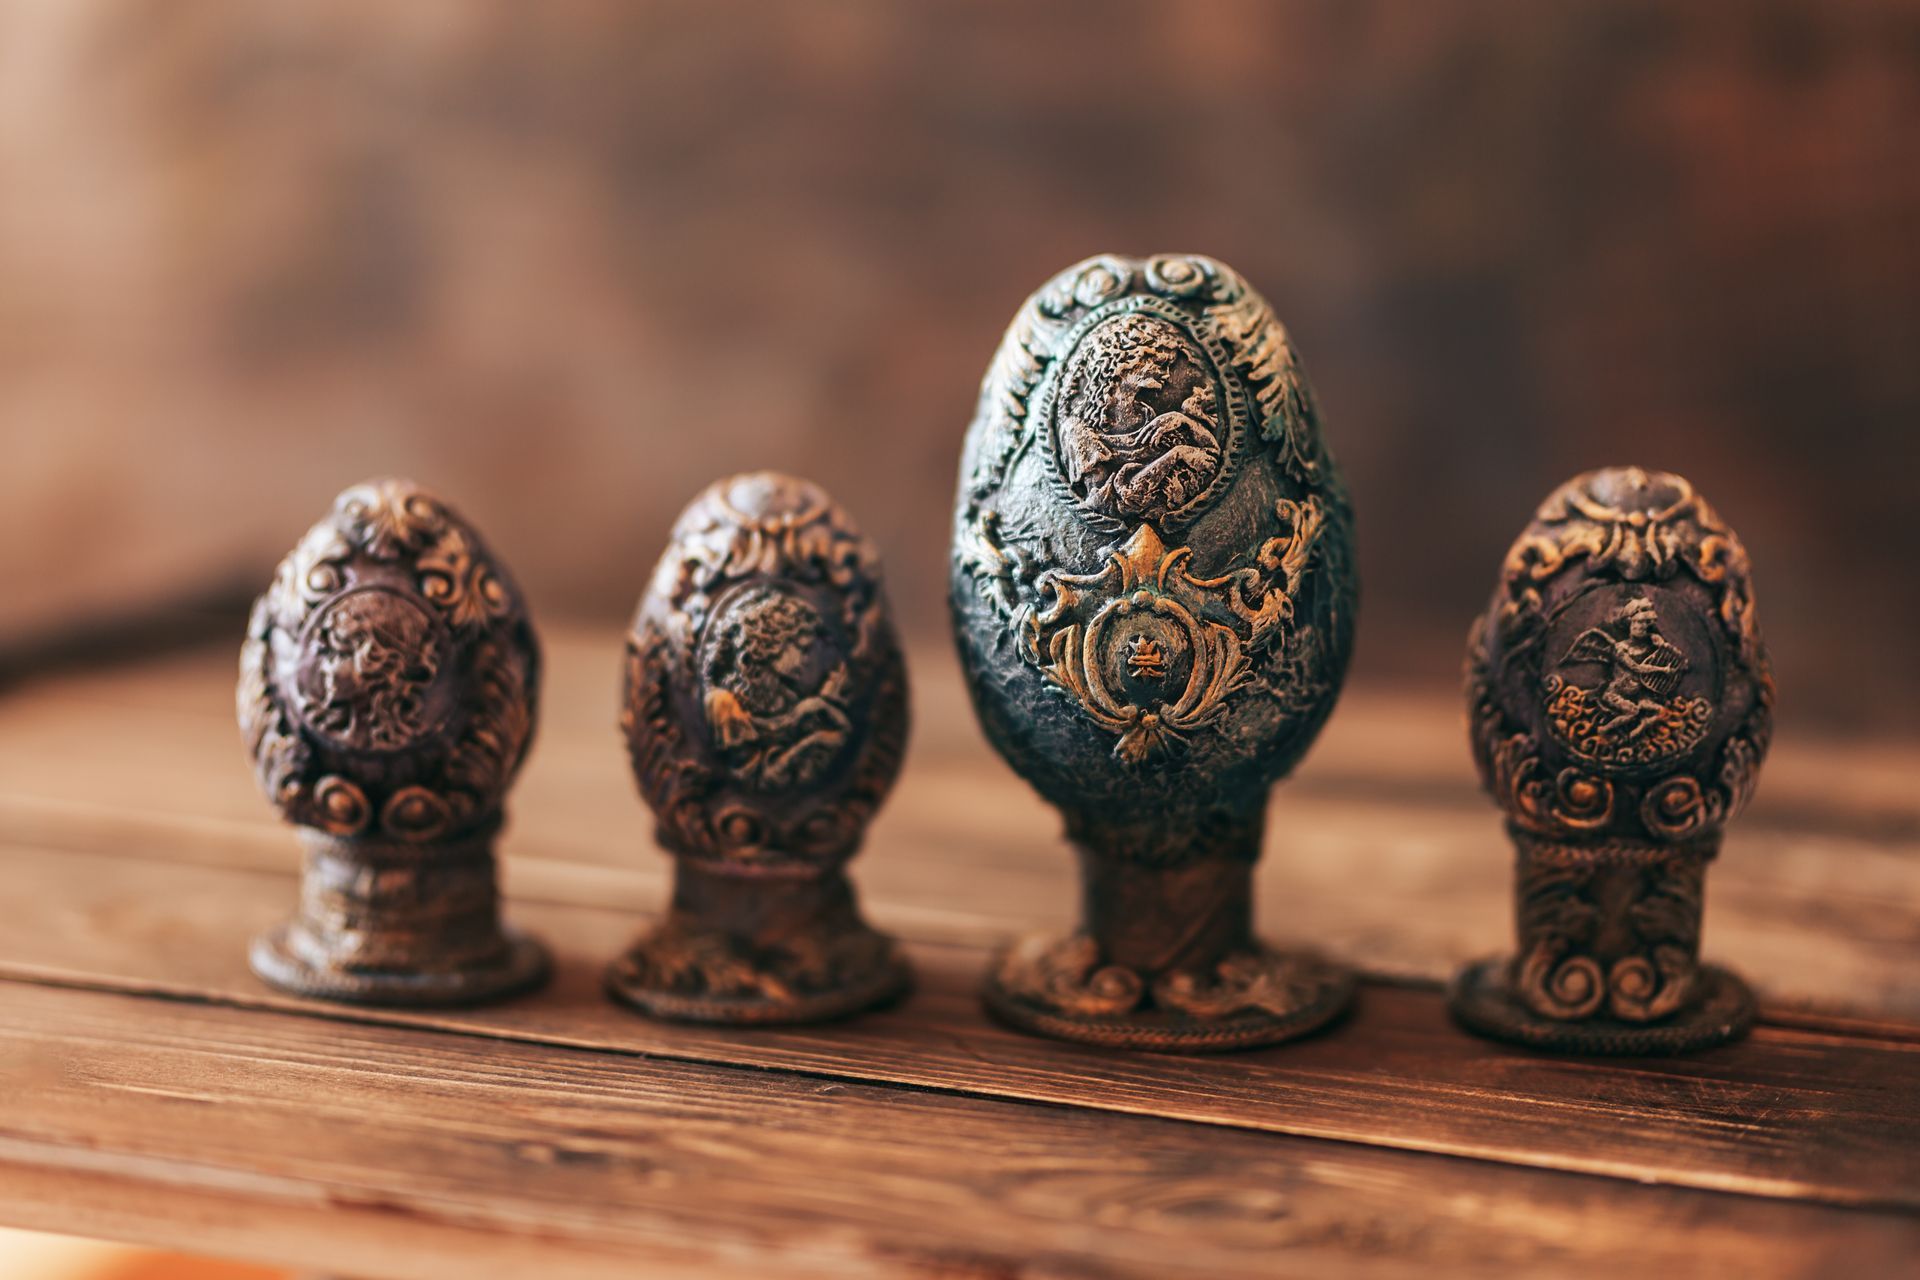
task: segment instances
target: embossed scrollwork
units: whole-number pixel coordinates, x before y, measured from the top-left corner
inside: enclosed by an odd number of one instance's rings
[[[1010,992],[1081,1017],[1111,1017],[1149,1008],[1169,1010],[1202,1020],[1222,1020],[1260,1011],[1283,1016],[1299,1010],[1326,977],[1318,961],[1252,948],[1228,955],[1204,975],[1188,970],[1169,971],[1150,982],[1132,968],[1102,962],[1098,943],[1087,934],[1073,934],[1058,940],[1029,938],[1003,956],[996,971]]]
[[[1527,944],[1513,969],[1514,992],[1533,1012],[1550,1019],[1576,1021],[1602,1012],[1625,1022],[1653,1022],[1675,1013],[1693,993],[1698,976],[1697,950],[1704,858],[1660,856],[1643,849],[1601,847],[1591,850],[1571,850],[1548,845],[1524,844],[1520,877],[1520,931]],[[1614,902],[1627,902],[1623,919],[1611,927],[1629,942],[1624,953],[1602,957],[1598,935]]]

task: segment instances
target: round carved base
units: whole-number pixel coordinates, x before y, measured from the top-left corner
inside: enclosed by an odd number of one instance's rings
[[[283,923],[256,937],[249,950],[250,968],[259,978],[278,989],[301,996],[365,1005],[425,1007],[476,1004],[520,994],[544,983],[551,964],[546,949],[534,938],[510,929],[503,931],[502,946],[489,962],[445,970],[355,970],[315,963],[289,942],[292,925]]]
[[[1099,1046],[1152,1052],[1201,1053],[1248,1049],[1296,1039],[1323,1027],[1348,1010],[1355,987],[1354,973],[1311,953],[1279,951],[1262,945],[1224,960],[1209,983],[1188,974],[1163,975],[1156,980],[1117,965],[1100,965],[1092,942],[1085,934],[1027,938],[995,958],[982,993],[985,1007],[995,1018],[1016,1029],[1038,1035]]]
[[[1545,1051],[1597,1055],[1668,1055],[1694,1051],[1737,1040],[1750,1029],[1756,1012],[1753,997],[1745,983],[1731,972],[1712,966],[1701,966],[1701,997],[1688,1009],[1658,1023],[1632,1023],[1602,1016],[1566,1022],[1540,1016],[1513,996],[1508,981],[1509,959],[1497,956],[1467,965],[1456,976],[1450,990],[1450,1008],[1457,1022],[1475,1033]]]
[[[817,956],[805,961],[792,955],[753,955],[722,933],[692,933],[669,926],[641,940],[606,970],[605,987],[611,997],[651,1016],[676,1021],[739,1025],[797,1024],[834,1020],[893,1003],[905,996],[912,986],[912,969],[893,940],[872,931],[835,943],[824,965]]]

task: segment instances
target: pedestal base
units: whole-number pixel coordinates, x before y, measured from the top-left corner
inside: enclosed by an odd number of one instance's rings
[[[982,996],[991,1015],[1020,1031],[1104,1047],[1157,1052],[1202,1053],[1252,1048],[1292,1040],[1320,1029],[1342,1014],[1351,1003],[1355,982],[1352,972],[1311,953],[1280,951],[1258,944],[1230,955],[1207,974],[1179,970],[1153,978],[1121,965],[1100,963],[1099,949],[1088,935],[1078,935],[1028,938],[995,958]]]
[[[911,988],[911,969],[892,939],[873,931],[838,938],[825,953],[805,956],[782,950],[757,951],[724,932],[696,930],[670,923],[638,943],[608,969],[605,984],[610,996],[647,1014],[669,1020],[738,1025],[762,1025],[819,1022],[848,1016],[899,1000]]]
[[[475,1004],[519,994],[544,983],[550,968],[547,950],[534,938],[506,929],[497,957],[447,970],[383,970],[340,967],[303,954],[307,949],[293,943],[294,925],[282,924],[257,937],[249,949],[251,970],[267,984],[296,995],[350,1003],[385,1006],[449,1006]]]
[[[752,872],[682,858],[676,865],[673,900],[666,920],[607,969],[606,990],[615,999],[651,1015],[672,1020],[739,1025],[815,1022],[848,1016],[901,998],[911,986],[911,970],[894,940],[870,928],[860,916],[852,885],[840,868],[794,868],[783,874]]]
[[[1450,988],[1450,1005],[1454,1018],[1465,1028],[1485,1036],[1552,1052],[1597,1055],[1664,1055],[1691,1052],[1736,1040],[1747,1032],[1756,1016],[1753,998],[1745,983],[1731,972],[1710,965],[1700,968],[1701,996],[1691,1007],[1655,1023],[1635,1023],[1602,1016],[1573,1021],[1554,1020],[1533,1012],[1512,994],[1508,979],[1509,959],[1498,957],[1479,961],[1462,968]]]

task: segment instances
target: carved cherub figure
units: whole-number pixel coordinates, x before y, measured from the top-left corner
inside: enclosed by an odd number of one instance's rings
[[[1644,596],[1636,596],[1617,608],[1608,618],[1606,626],[1586,629],[1575,641],[1562,662],[1598,663],[1607,666],[1609,675],[1597,695],[1600,703],[1615,714],[1597,728],[1605,737],[1625,729],[1628,742],[1650,730],[1670,704],[1677,679],[1690,665],[1686,656],[1659,633],[1656,607]],[[1625,636],[1615,635],[1608,627],[1625,627]]]

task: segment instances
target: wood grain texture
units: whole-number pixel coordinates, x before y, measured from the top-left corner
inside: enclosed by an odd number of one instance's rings
[[[1378,976],[1440,983],[1461,963],[1511,943],[1510,847],[1472,777],[1459,704],[1362,690],[1345,700],[1296,778],[1277,788],[1257,889],[1266,932],[1319,946]],[[1820,1026],[1920,1021],[1920,892],[1920,750],[1792,738],[1785,734],[1762,776],[1759,800],[1733,825],[1713,875],[1704,940],[1708,957],[1741,970],[1775,1018],[1815,1016]],[[231,721],[231,656],[216,652],[170,658],[147,667],[46,681],[0,703],[0,839],[260,869],[293,867],[295,843],[254,789]],[[1075,884],[1056,816],[991,754],[977,733],[951,653],[941,647],[912,653],[916,727],[906,772],[854,872],[879,927],[952,940],[992,939],[1070,919]],[[533,757],[511,799],[504,847],[512,891],[521,896],[583,902],[664,886],[670,865],[652,846],[650,819],[634,791],[614,725],[619,645],[615,632],[560,630],[546,636],[549,678]]]
[[[1920,1211],[1920,1045],[1763,1027],[1749,1043],[1680,1060],[1646,1060],[1618,1067],[1498,1048],[1453,1028],[1437,992],[1373,984],[1345,1025],[1307,1043],[1205,1061],[1074,1049],[1018,1035],[986,1021],[974,996],[988,953],[981,945],[927,943],[908,932],[921,987],[907,1005],[847,1023],[785,1029],[728,1029],[649,1022],[608,1003],[599,992],[600,972],[646,917],[608,908],[517,903],[512,918],[541,932],[555,946],[558,977],[547,992],[498,1006],[448,1011],[368,1011],[318,1005],[271,992],[246,970],[246,939],[281,915],[293,898],[292,876],[0,848],[0,876],[30,900],[59,905],[0,935],[0,976],[206,1000],[242,1007],[695,1062],[766,1068],[1139,1115],[1767,1196]]]
[[[134,1173],[133,1203],[152,1208],[194,1191],[196,1245],[257,1251],[265,1242],[237,1216],[243,1205],[289,1228],[272,1252],[383,1276],[444,1277],[449,1249],[458,1249],[464,1276],[522,1275],[532,1259],[549,1275],[646,1275],[739,1274],[1067,1278],[1433,1275],[1434,1269],[1606,1274],[1631,1265],[1664,1269],[1705,1258],[1715,1275],[1810,1274],[1836,1259],[1890,1268],[1920,1246],[1920,1223],[1695,1192],[1678,1192],[1327,1144],[1221,1132],[1198,1144],[1189,1127],[1169,1122],[619,1056],[0,983],[0,1031],[11,1103],[0,1122],[0,1195],[11,1208],[55,1197],[22,1188],[22,1165],[70,1184]],[[114,1221],[111,1207],[86,1221],[96,1230]]]
[[[1715,873],[1707,948],[1760,980],[1769,1019],[1748,1042],[1680,1061],[1596,1062],[1529,1055],[1464,1036],[1449,1023],[1435,982],[1458,958],[1504,946],[1510,926],[1505,846],[1467,771],[1459,723],[1441,702],[1364,693],[1337,715],[1323,749],[1280,795],[1261,885],[1267,930],[1343,953],[1376,975],[1346,1023],[1298,1045],[1204,1061],[1102,1053],[1013,1035],[981,1017],[974,993],[991,948],[1016,931],[1070,914],[1071,872],[1049,813],[985,752],[943,652],[916,662],[919,731],[905,778],[856,873],[873,920],[907,939],[922,985],[907,1005],[834,1026],[730,1031],[644,1021],[601,997],[600,969],[665,903],[668,865],[653,849],[613,729],[616,636],[551,634],[545,720],[504,847],[509,916],[553,941],[560,965],[550,990],[493,1008],[442,1012],[354,1011],[270,992],[245,969],[244,942],[294,902],[295,844],[254,791],[231,722],[229,656],[197,654],[26,686],[0,701],[0,879],[17,905],[0,934],[0,1060],[12,1100],[0,1110],[0,1218],[371,1276],[437,1276],[457,1256],[469,1275],[903,1275],[1072,1278],[1196,1275],[1615,1274],[1633,1265],[1742,1276],[1891,1272],[1920,1244],[1920,1001],[1909,979],[1920,951],[1920,802],[1901,781],[1907,750],[1810,743],[1784,748]]]

